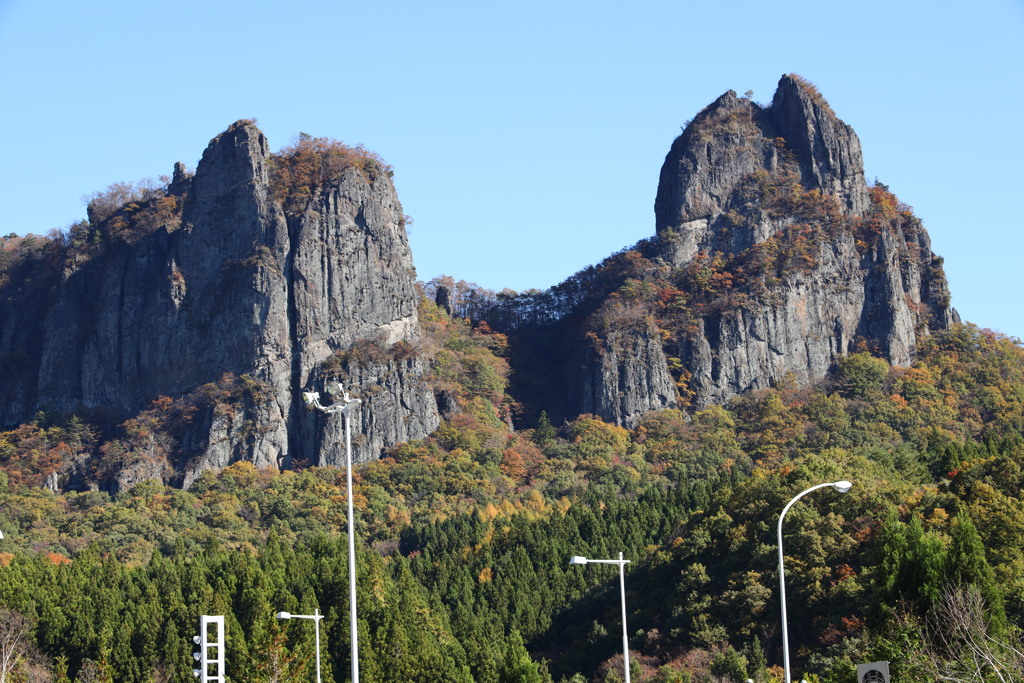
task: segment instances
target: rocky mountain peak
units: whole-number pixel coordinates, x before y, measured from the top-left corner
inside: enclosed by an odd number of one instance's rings
[[[657,232],[676,229],[720,213],[728,196],[739,177],[756,169],[772,164],[774,158],[771,147],[763,148],[761,127],[757,124],[762,112],[760,107],[749,99],[737,97],[735,92],[730,90],[711,103],[694,118],[674,142],[662,168],[655,204]]]
[[[697,114],[672,144],[663,164],[655,200],[656,236],[555,287],[549,299],[579,301],[550,326],[565,328],[549,335],[577,334],[577,348],[551,365],[570,368],[544,389],[578,410],[633,427],[646,412],[675,405],[698,409],[789,378],[803,384],[819,380],[842,355],[867,348],[898,366],[911,364],[919,339],[956,321],[939,258],[932,253],[924,226],[886,188],[866,186],[859,140],[851,127],[840,120],[814,86],[796,75],[783,75],[770,107],[728,91]],[[585,285],[601,288],[598,293],[573,294]]]
[[[206,192],[222,193],[229,188],[250,187],[267,182],[266,162],[270,155],[268,142],[265,136],[252,120],[239,120],[211,140],[205,150],[197,167],[197,172],[194,180],[203,185]]]
[[[919,337],[956,321],[940,263],[919,220],[884,188],[866,186],[860,144],[852,128],[839,119],[815,87],[797,75],[782,76],[770,108],[727,92],[699,114],[673,144],[663,165],[655,206],[659,241],[652,247],[657,258],[675,270],[674,285],[686,293],[688,312],[683,330],[672,330],[666,356],[682,359],[694,405],[704,406],[753,388],[768,386],[789,373],[802,382],[822,378],[835,359],[857,348],[870,348],[898,366],[910,364]]]
[[[656,230],[660,236],[667,232],[685,238],[675,244],[672,260],[678,264],[688,262],[697,252],[718,249],[735,252],[762,241],[779,228],[763,216],[751,215],[748,199],[741,192],[750,179],[758,174],[778,175],[789,172],[799,174],[801,186],[835,198],[842,212],[857,216],[867,212],[869,204],[859,140],[851,127],[840,121],[813,85],[795,75],[782,76],[771,106],[766,108],[730,90],[699,113],[674,142],[663,165],[655,202]],[[713,228],[722,216],[730,213],[731,230],[726,243],[720,229]]]
[[[437,407],[425,378],[426,362],[411,351],[417,332],[415,275],[400,203],[386,165],[372,153],[334,141],[303,137],[300,144],[272,156],[266,138],[253,121],[241,120],[210,141],[192,177],[178,163],[169,187],[108,211],[95,204],[87,240],[71,240],[61,259],[74,267],[34,274],[35,290],[9,288],[0,300],[0,356],[26,359],[2,384],[3,395],[29,398],[0,404],[0,424],[17,424],[41,409],[62,413],[102,411],[116,421],[133,416],[160,397],[199,409],[181,431],[178,453],[152,448],[117,477],[123,486],[154,475],[187,485],[201,472],[245,459],[261,467],[286,467],[294,461],[333,464],[344,441],[339,423],[302,410],[299,392],[329,376],[341,378],[364,403],[354,420],[357,460],[376,458],[385,446],[428,434],[438,423]],[[314,178],[283,178],[271,169],[328,169]],[[373,346],[374,353],[348,354],[354,345]],[[388,351],[399,343],[401,354]]]
[[[171,182],[168,186],[167,191],[168,195],[179,196],[186,194],[189,188],[192,176],[187,170],[185,164],[179,161],[175,163]]]
[[[795,154],[799,162],[804,186],[810,189],[818,189],[839,199],[842,207],[851,214],[862,215],[868,210],[869,202],[863,168],[863,161],[859,139],[851,127],[839,119],[814,85],[797,75],[789,74],[780,79],[771,107],[771,117],[788,146]]]

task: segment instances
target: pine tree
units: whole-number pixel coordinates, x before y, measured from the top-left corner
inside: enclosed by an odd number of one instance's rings
[[[1002,634],[1007,626],[1003,594],[995,578],[993,571],[986,558],[983,542],[967,511],[961,511],[956,517],[951,533],[951,540],[944,572],[949,583],[962,586],[972,584],[976,586],[985,602],[991,620],[990,625],[993,634]]]
[[[549,419],[546,411],[541,411],[536,429],[534,430],[533,439],[534,443],[542,448],[556,438],[556,431]]]
[[[513,629],[506,642],[506,654],[499,673],[498,683],[544,683],[545,679],[538,664],[533,661],[525,647],[522,637],[518,630]]]
[[[882,554],[877,589],[880,598],[878,607],[881,612],[895,608],[901,599],[907,600],[920,615],[926,613],[942,593],[945,575],[946,552],[941,540],[933,533],[925,532],[920,519],[914,516],[908,524],[901,523],[891,510],[881,528]]]

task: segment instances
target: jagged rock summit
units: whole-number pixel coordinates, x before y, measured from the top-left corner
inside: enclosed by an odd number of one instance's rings
[[[798,171],[801,187],[834,197],[843,213],[862,216],[870,207],[859,140],[851,127],[839,120],[814,86],[793,74],[781,78],[770,108],[763,108],[748,98],[739,98],[734,91],[728,91],[701,112],[674,142],[662,167],[655,205],[657,234],[672,230],[693,236],[692,248],[710,249],[717,245],[706,241],[714,235],[721,236],[722,230],[710,230],[712,220],[734,208],[736,191],[747,176],[760,172],[774,173]],[[746,234],[732,237],[728,245],[740,250],[767,238],[774,226],[763,221],[749,226]],[[692,257],[684,251],[682,259]]]
[[[0,306],[0,351],[22,358],[19,373],[3,383],[4,395],[23,398],[0,405],[0,422],[10,425],[30,419],[39,408],[64,413],[100,410],[121,419],[134,415],[162,395],[181,404],[180,453],[154,448],[131,461],[116,475],[121,485],[156,476],[187,485],[204,470],[246,459],[260,467],[287,467],[294,461],[332,465],[345,457],[341,422],[303,411],[299,392],[329,373],[347,380],[365,404],[355,417],[357,460],[377,457],[382,447],[430,433],[439,422],[435,400],[424,380],[424,362],[407,350],[415,341],[417,322],[415,275],[401,208],[386,164],[365,150],[306,136],[279,156],[270,154],[266,138],[252,121],[238,121],[210,142],[193,177],[179,163],[166,190],[102,215],[91,205],[89,224],[80,230],[100,247],[71,249],[71,260],[53,281],[12,294]],[[23,316],[33,294],[44,302],[30,319]],[[377,352],[353,354],[352,349],[369,345]]]
[[[939,258],[931,252],[929,239],[920,221],[883,186],[865,183],[860,143],[852,128],[839,119],[814,86],[796,75],[783,76],[770,106],[762,106],[730,90],[700,112],[673,143],[661,170],[655,203],[656,236],[612,257],[596,269],[584,271],[545,294],[547,304],[519,301],[510,317],[568,299],[554,322],[545,322],[548,337],[575,336],[575,345],[550,344],[543,355],[558,357],[546,390],[535,392],[622,425],[635,426],[648,411],[675,406],[701,408],[790,377],[801,383],[820,380],[839,357],[859,349],[872,350],[897,365],[910,365],[919,338],[956,321]],[[538,326],[518,325],[519,335],[538,334]],[[588,288],[588,297],[573,293]]]
[[[707,300],[695,309],[694,327],[681,333],[667,351],[685,360],[695,405],[704,406],[754,388],[765,387],[790,373],[802,383],[822,378],[837,358],[861,347],[874,350],[896,365],[910,365],[918,339],[933,329],[945,329],[956,319],[939,259],[931,252],[930,241],[920,221],[882,186],[866,186],[860,144],[852,128],[838,118],[814,86],[793,74],[782,77],[770,107],[764,108],[730,91],[704,110],[675,142],[664,163],[655,206],[658,233],[663,239],[662,257],[675,268],[693,268],[698,261],[732,277],[734,295],[746,295],[731,304]]]

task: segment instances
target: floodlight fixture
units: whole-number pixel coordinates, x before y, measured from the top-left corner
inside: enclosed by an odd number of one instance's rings
[[[193,674],[204,683],[225,683],[224,620],[224,615],[213,616],[202,615],[200,621],[200,633],[193,636],[193,642],[200,647],[200,652],[192,652],[192,657],[198,664],[198,668],[193,668]],[[210,626],[215,626],[215,633],[211,635]]]
[[[351,669],[350,683],[359,683],[358,628],[356,588],[356,567],[352,467],[351,432],[350,416],[352,412],[362,401],[351,398],[339,380],[333,379],[327,382],[324,388],[333,402],[325,406],[320,401],[320,394],[314,391],[304,391],[303,396],[306,406],[327,414],[339,412],[345,417],[346,462],[348,559],[349,563],[349,585]],[[319,644],[319,617],[317,623],[317,641]],[[296,618],[310,618],[292,614]],[[319,654],[317,680],[319,681]]]

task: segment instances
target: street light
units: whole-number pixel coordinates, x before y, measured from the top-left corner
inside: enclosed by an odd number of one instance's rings
[[[301,615],[293,614],[283,611],[276,614],[278,619],[311,619],[315,621],[315,636],[316,658],[316,679],[317,683],[321,683],[321,673],[320,640],[319,626],[320,620],[324,618],[316,608],[313,615]]]
[[[591,559],[581,556],[573,556],[570,560],[570,565],[584,565],[590,563],[615,564],[619,566],[620,580],[623,636],[624,672],[624,679],[625,683],[630,683],[629,649],[626,618],[626,609],[624,575],[624,567],[631,561],[623,559],[623,553],[619,552],[619,560]]]
[[[777,528],[778,540],[780,595],[782,626],[784,665],[785,676],[784,683],[791,683],[788,643],[785,584],[783,556],[782,527],[783,520],[790,507],[805,495],[817,489],[830,486],[840,493],[847,493],[853,487],[851,482],[843,480],[835,482],[819,484],[807,489],[796,496],[785,506],[780,515]]]
[[[349,578],[350,600],[351,683],[359,683],[357,616],[356,589],[356,564],[355,555],[352,468],[350,413],[361,401],[357,399],[351,399],[338,380],[332,380],[324,387],[334,401],[327,406],[321,405],[319,393],[314,391],[303,391],[303,398],[307,406],[328,414],[341,412],[345,419],[346,451],[346,477],[347,487]]]

